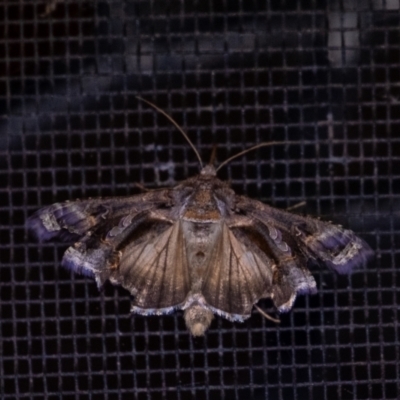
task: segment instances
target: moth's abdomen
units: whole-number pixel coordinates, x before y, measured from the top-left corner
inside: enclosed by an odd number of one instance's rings
[[[185,310],[184,315],[185,322],[187,327],[190,331],[193,336],[203,336],[205,332],[209,327],[213,319],[213,312],[199,304],[194,304]]]

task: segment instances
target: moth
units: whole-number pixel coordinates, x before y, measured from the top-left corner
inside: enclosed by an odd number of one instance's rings
[[[336,225],[271,207],[261,202],[235,193],[227,183],[217,178],[216,171],[232,159],[245,153],[251,148],[227,160],[216,169],[211,163],[201,168],[200,173],[170,188],[150,190],[138,195],[57,203],[39,210],[28,219],[28,226],[40,241],[59,240],[74,243],[66,251],[62,260],[62,266],[95,279],[99,288],[107,281],[125,288],[132,297],[131,313],[145,315],[163,315],[182,308],[187,327],[193,336],[202,336],[209,327],[215,313],[231,321],[241,322],[250,317],[253,306],[262,298],[270,298],[279,313],[290,311],[298,294],[316,293],[316,283],[308,268],[309,263],[313,261],[324,265],[340,274],[347,273],[364,262],[373,253],[368,245],[351,231]],[[163,114],[183,133],[202,164],[199,154],[187,136],[172,118],[150,102],[141,99]],[[276,143],[264,143],[254,147],[271,145]]]

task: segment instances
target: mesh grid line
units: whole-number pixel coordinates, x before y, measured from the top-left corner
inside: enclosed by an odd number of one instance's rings
[[[399,304],[400,222],[398,212],[400,201],[399,41],[400,4],[399,0],[350,1],[258,1],[70,0],[60,1],[50,16],[42,17],[46,2],[27,0],[4,0],[0,5],[0,395],[1,399],[192,399],[385,399],[400,398]],[[306,206],[295,211],[340,223],[361,235],[377,253],[375,259],[366,267],[346,278],[322,269],[313,270],[319,291],[315,296],[299,296],[292,311],[281,316],[282,323],[277,327],[253,310],[252,318],[239,325],[216,317],[204,339],[192,339],[187,332],[181,312],[161,317],[129,316],[130,300],[126,291],[108,284],[100,292],[93,281],[60,268],[60,261],[67,246],[55,243],[38,245],[26,234],[25,219],[40,207],[69,199],[139,194],[135,181],[150,188],[168,186],[199,172],[197,159],[181,135],[161,116],[136,99],[137,94],[155,103],[183,126],[206,163],[215,144],[219,163],[241,149],[265,141],[294,141],[298,144],[259,149],[233,161],[218,172],[221,179],[229,180],[236,191],[285,209],[305,200]],[[269,311],[272,302],[263,299],[260,306]]]

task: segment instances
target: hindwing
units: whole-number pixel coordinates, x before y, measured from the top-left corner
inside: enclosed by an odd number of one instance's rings
[[[202,293],[206,301],[217,313],[221,314],[230,319],[242,319],[249,316],[254,303],[263,297],[267,297],[271,289],[273,270],[273,260],[254,251],[251,245],[241,242],[228,227],[224,222],[223,222],[221,232],[213,248],[208,267],[205,272],[202,288]]]

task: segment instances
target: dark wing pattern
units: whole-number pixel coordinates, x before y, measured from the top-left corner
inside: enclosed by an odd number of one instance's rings
[[[303,252],[305,257],[314,259],[326,265],[331,269],[341,274],[348,273],[354,268],[363,264],[373,253],[371,249],[367,243],[355,235],[353,231],[344,229],[340,226],[325,222],[312,218],[304,217],[271,207],[255,200],[245,199],[247,204],[252,203],[251,208],[247,207],[249,213],[264,224],[278,229],[285,238],[291,237],[291,243],[298,252]]]
[[[65,251],[62,261],[63,266],[76,272],[90,276],[95,278],[99,287],[109,278],[111,271],[118,267],[121,252],[130,239],[134,239],[142,241],[149,236],[148,230],[156,223],[150,223],[150,211],[144,211],[131,215],[129,214],[122,217],[119,222],[110,229],[104,231],[104,224],[96,225],[92,230],[87,232],[83,237]],[[161,231],[160,227],[158,227],[157,231]]]
[[[168,191],[152,191],[140,195],[125,197],[100,198],[83,200],[69,201],[54,204],[39,210],[28,218],[27,225],[29,229],[36,237],[40,241],[58,240],[63,241],[74,241],[85,235],[92,230],[102,228],[105,232],[117,225],[123,216],[130,215],[149,209],[155,209],[158,205],[167,203],[170,199],[168,196]]]
[[[221,232],[217,241],[214,246],[209,264],[206,269],[201,291],[206,301],[213,311],[231,320],[242,320],[250,315],[253,305],[262,297],[268,297],[271,289],[273,270],[273,260],[252,251],[251,247],[237,239],[234,234],[225,223],[222,223]]]

